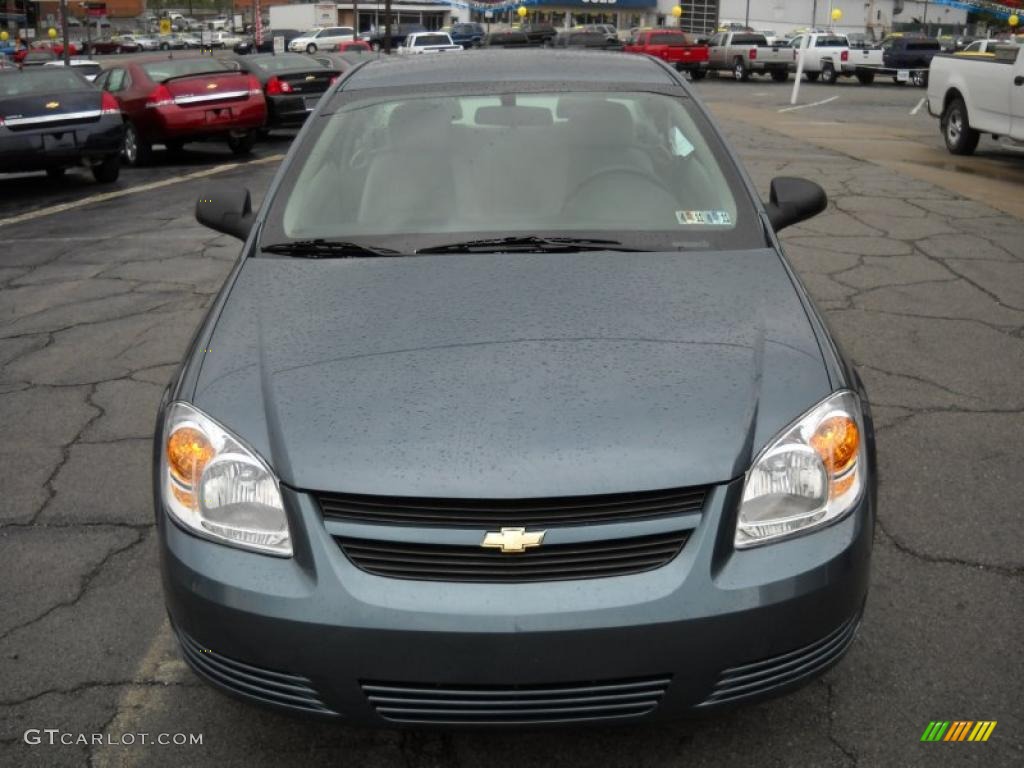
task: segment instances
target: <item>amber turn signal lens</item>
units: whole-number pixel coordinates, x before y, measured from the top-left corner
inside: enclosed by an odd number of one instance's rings
[[[821,458],[828,472],[833,476],[841,474],[851,466],[856,459],[860,441],[859,430],[855,421],[847,415],[836,415],[823,420],[809,441]]]
[[[202,432],[192,427],[182,427],[172,433],[167,442],[167,458],[170,471],[173,477],[190,487],[194,485],[206,464],[211,460],[214,454],[214,447]]]

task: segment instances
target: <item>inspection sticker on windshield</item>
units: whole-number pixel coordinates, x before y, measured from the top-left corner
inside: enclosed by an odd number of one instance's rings
[[[707,210],[705,211],[676,211],[677,220],[680,225],[732,225],[730,214],[726,211],[720,210]]]

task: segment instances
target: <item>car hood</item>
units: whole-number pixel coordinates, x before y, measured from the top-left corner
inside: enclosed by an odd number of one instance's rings
[[[718,483],[740,476],[766,441],[831,390],[821,351],[791,279],[775,251],[725,252],[435,255],[418,257],[320,260],[255,257],[244,262],[217,321],[196,382],[192,402],[261,452],[286,484],[305,489],[408,496],[516,498],[604,493]]]

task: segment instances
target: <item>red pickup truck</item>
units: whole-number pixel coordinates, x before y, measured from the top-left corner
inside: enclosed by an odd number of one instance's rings
[[[624,48],[625,52],[651,55],[675,66],[678,71],[688,71],[693,79],[701,79],[706,75],[709,56],[708,46],[699,44],[693,36],[679,30],[660,28],[658,29],[638,29]]]

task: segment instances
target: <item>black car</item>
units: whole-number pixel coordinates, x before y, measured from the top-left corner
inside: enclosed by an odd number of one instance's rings
[[[22,70],[0,69],[0,173],[44,171],[52,177],[61,177],[67,168],[84,165],[90,168],[95,179],[108,184],[118,179],[124,130],[121,112],[115,97],[96,87],[74,70],[54,67],[41,67]]]
[[[298,37],[302,36],[302,32],[296,30],[284,29],[279,30],[265,30],[262,43],[257,47],[253,38],[247,38],[233,46],[233,52],[242,55],[248,55],[254,53],[274,53],[274,38],[279,36],[284,38],[284,49],[286,52],[291,41]]]
[[[559,32],[551,23],[528,23],[522,25],[520,29],[527,37],[531,45],[546,45],[552,41]]]
[[[447,30],[454,44],[460,45],[466,49],[478,47],[482,44],[483,39],[486,34],[486,30],[482,24],[474,22],[456,22]]]
[[[408,23],[394,24],[390,28],[391,51],[402,45],[409,34],[429,31],[422,24]],[[364,34],[360,37],[367,42],[375,52],[386,48],[386,28],[382,25],[370,30],[369,34]]]
[[[884,41],[881,46],[883,53],[883,66],[890,69],[899,69],[916,70],[923,73],[927,70],[933,57],[941,52],[942,48],[939,40],[931,38],[912,36],[891,37]],[[924,85],[923,81],[918,83],[915,79],[915,84]]]
[[[684,76],[656,58],[592,51],[491,49],[458,56],[412,56],[368,61],[329,90],[280,167],[258,211],[236,181],[198,190],[197,220],[240,240],[241,254],[162,398],[155,432],[154,501],[163,586],[171,623],[187,662],[207,682],[250,701],[351,724],[420,728],[469,725],[513,728],[665,719],[752,702],[794,689],[828,670],[854,643],[868,589],[876,500],[874,434],[864,389],[785,256],[777,232],[826,208],[822,187],[794,177],[775,178],[764,202]]]
[[[485,35],[482,41],[482,47],[501,48],[517,48],[530,47],[533,45],[530,41],[526,33],[520,30],[510,29],[500,29],[491,31]]]
[[[605,32],[594,30],[570,30],[560,32],[551,42],[552,46],[558,48],[583,48],[603,50],[622,50],[623,46],[622,42],[616,39],[609,39]]]
[[[321,96],[339,74],[338,70],[326,66],[320,61],[306,54],[282,53],[278,54],[256,54],[235,60],[240,68],[256,77],[261,83],[267,103],[267,129],[300,125],[315,108]]]

